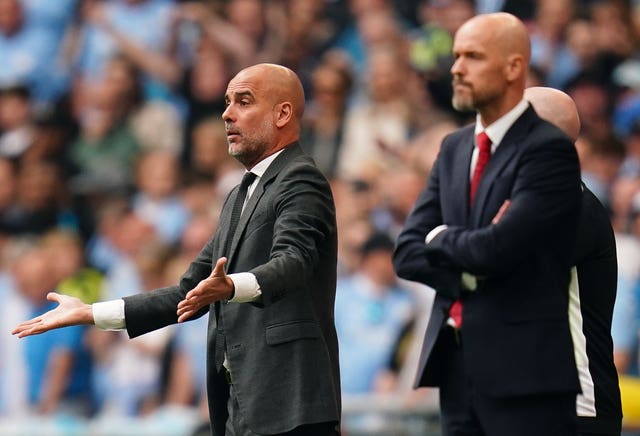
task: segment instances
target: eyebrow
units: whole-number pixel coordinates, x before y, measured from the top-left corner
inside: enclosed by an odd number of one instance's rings
[[[250,96],[248,97],[254,98],[254,94],[250,91],[236,91],[231,93],[231,95],[235,96],[237,98],[241,98],[245,96]],[[230,99],[230,95],[226,93],[225,98],[226,100]]]

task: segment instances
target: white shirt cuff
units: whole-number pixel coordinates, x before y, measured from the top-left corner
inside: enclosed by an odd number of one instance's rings
[[[234,296],[228,302],[241,303],[255,301],[261,296],[261,289],[254,274],[246,272],[242,273],[235,273],[227,275],[234,282],[235,291]]]
[[[427,235],[425,239],[425,243],[428,244],[440,233],[448,228],[448,225],[444,224],[442,224],[432,229]]]
[[[116,300],[112,300],[104,302],[100,302],[92,304],[92,309],[94,320],[94,324],[99,328],[103,330],[123,330],[126,326],[125,321],[124,300],[120,299]]]
[[[467,272],[463,272],[461,278],[464,289],[468,290],[469,291],[474,291],[476,290],[478,285],[477,282],[477,277]]]

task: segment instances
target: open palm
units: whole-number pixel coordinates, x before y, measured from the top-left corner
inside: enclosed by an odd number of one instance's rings
[[[57,302],[58,306],[51,310],[39,316],[19,324],[11,333],[21,338],[27,336],[43,333],[50,330],[68,326],[83,324],[93,324],[93,319],[91,306],[84,303],[77,298],[64,295],[53,292],[47,293],[47,300]]]

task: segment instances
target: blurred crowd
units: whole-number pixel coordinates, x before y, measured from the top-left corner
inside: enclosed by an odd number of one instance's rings
[[[339,231],[339,277],[336,306],[344,396],[410,390],[410,360],[429,310],[429,291],[396,279],[391,264],[393,242],[429,174],[443,136],[475,118],[453,111],[450,105],[451,44],[455,30],[473,14],[503,10],[519,16],[529,26],[532,42],[530,84],[561,88],[575,99],[583,125],[577,147],[585,182],[609,210],[618,241],[619,281],[613,331],[616,364],[621,374],[637,375],[640,315],[640,0],[213,0],[0,0],[0,299],[0,419],[61,414],[85,418],[142,417],[176,405],[196,412],[203,403],[207,317],[128,341],[125,333],[77,327],[19,340],[7,333],[19,322],[52,308],[45,295],[54,290],[91,302],[115,298],[176,283],[186,266],[213,234],[221,203],[244,169],[228,155],[222,114],[227,81],[245,66],[261,62],[283,63],[301,75],[307,98],[301,142],[333,184]]]

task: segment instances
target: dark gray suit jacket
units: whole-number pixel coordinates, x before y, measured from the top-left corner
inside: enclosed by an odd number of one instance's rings
[[[573,143],[558,129],[540,118],[530,107],[514,123],[489,161],[472,205],[468,204],[470,162],[473,148],[474,126],[463,128],[445,138],[427,187],[421,194],[398,239],[394,262],[398,276],[431,285],[437,292],[425,338],[416,385],[439,385],[449,367],[441,352],[439,338],[453,300],[460,297],[463,302],[462,340],[465,369],[477,390],[486,395],[502,397],[579,391],[579,387],[568,321],[568,292],[572,254],[579,217],[581,198],[579,164]],[[461,291],[460,274],[462,270],[483,278],[475,292]],[[498,224],[491,225],[492,219],[507,198],[512,204]],[[424,237],[439,224],[448,224],[448,229],[438,234],[428,245]]]
[[[228,253],[222,253],[237,188],[230,193],[223,207],[217,232],[195,259],[181,279],[179,285],[125,298],[125,316],[128,333],[133,337],[176,322],[176,305],[201,280],[209,276],[217,259],[226,255],[229,259],[226,272],[250,272],[255,275],[262,291],[260,300],[250,303],[217,303],[210,307],[207,360],[209,407],[214,434],[223,435],[227,412],[228,387],[224,378],[217,373],[214,362],[216,332],[222,333],[226,340],[226,353],[241,413],[252,431],[262,434],[282,433],[303,424],[339,421],[341,409],[337,338],[334,325],[334,307],[336,276],[337,237],[333,197],[328,182],[297,143],[289,146],[274,160],[262,177],[246,205]]]

